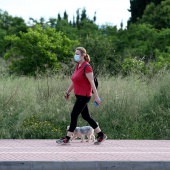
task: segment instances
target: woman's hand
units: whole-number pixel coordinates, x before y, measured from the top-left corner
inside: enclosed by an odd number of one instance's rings
[[[94,101],[99,105],[101,104],[101,99],[99,97],[95,97]]]
[[[66,92],[65,97],[66,101],[67,99],[68,101],[70,94]]]
[[[72,83],[66,92],[64,96],[66,100],[68,100],[71,92],[73,89],[74,88],[73,83]]]

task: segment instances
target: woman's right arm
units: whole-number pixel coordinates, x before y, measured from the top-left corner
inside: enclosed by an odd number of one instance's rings
[[[65,95],[66,100],[68,100],[71,92],[73,89],[74,88],[73,83],[72,83],[68,89]]]

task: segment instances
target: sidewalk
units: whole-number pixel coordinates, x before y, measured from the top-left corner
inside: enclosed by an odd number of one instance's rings
[[[93,170],[134,170],[170,170],[170,140],[107,140],[99,146],[94,145],[93,142],[86,143],[81,143],[80,140],[76,140],[72,141],[70,146],[61,146],[56,143],[55,140],[0,140],[0,170],[88,170],[86,169]]]

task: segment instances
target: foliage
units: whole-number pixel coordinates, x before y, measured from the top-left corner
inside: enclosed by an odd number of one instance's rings
[[[28,118],[24,120],[21,126],[22,131],[20,132],[22,137],[25,139],[51,139],[60,138],[62,134],[59,126],[57,129],[56,126],[50,122],[48,121],[42,121],[37,118],[38,117],[33,116],[30,118]]]
[[[2,37],[0,44],[0,52],[2,57],[6,51],[5,57],[9,59],[8,60],[12,74],[13,73],[29,75],[34,75],[38,73],[46,73],[49,69],[55,72],[59,70],[58,75],[63,71],[66,75],[71,74],[74,68],[74,64],[71,59],[76,46],[82,46],[86,48],[88,53],[91,57],[91,63],[94,69],[95,74],[114,75],[121,73],[130,74],[130,70],[135,70],[127,67],[127,61],[142,61],[146,69],[134,68],[138,72],[143,71],[143,74],[154,72],[155,73],[164,68],[169,69],[169,67],[165,67],[167,64],[169,59],[168,50],[170,42],[169,13],[169,0],[147,0],[144,1],[136,0],[130,2],[132,6],[133,3],[132,18],[135,14],[136,19],[135,23],[129,23],[127,29],[117,29],[117,27],[113,25],[102,25],[100,26],[95,23],[96,19],[96,13],[92,20],[88,16],[85,8],[79,9],[76,12],[76,16],[73,16],[73,20],[69,21],[67,12],[65,11],[62,17],[59,13],[57,18],[51,18],[46,21],[42,16],[38,21],[30,17],[29,29],[25,29],[23,18],[13,17],[6,12],[1,11],[0,28],[0,37]],[[6,37],[6,45],[3,38],[7,35],[11,35]],[[41,28],[38,30],[37,25]],[[51,34],[49,30],[53,30]]]
[[[84,8],[83,7],[81,14],[79,8],[76,12],[77,16],[76,15],[76,21],[74,16],[73,18],[73,22],[70,21],[69,23],[68,19],[68,15],[65,10],[64,14],[63,19],[59,14],[58,17],[55,21],[54,18],[48,22],[49,24],[52,20],[53,24],[51,25],[55,25],[57,31],[61,31],[65,34],[71,39],[78,39],[83,37],[84,38],[85,38],[90,35],[97,35],[98,27],[94,22],[95,22],[95,15],[93,20],[89,19],[86,13],[86,9]],[[55,22],[57,24],[54,24],[54,20]]]
[[[146,62],[147,62],[152,59],[154,59],[154,50],[157,45],[156,43],[155,45],[156,39],[157,41],[158,34],[157,30],[151,26],[146,24],[142,24],[134,25],[136,24],[131,24],[130,27],[127,32],[128,45],[125,49],[125,50],[127,54],[130,53],[132,58],[133,57],[144,58]]]
[[[170,28],[170,20],[169,22],[170,14],[170,0],[165,0],[163,1],[158,5],[157,6],[153,3],[149,4],[146,8],[143,15],[141,20],[139,21],[142,23],[146,23],[150,24],[155,28],[159,29],[166,28]]]
[[[104,37],[97,35],[99,36],[90,36],[83,40],[85,41],[81,42],[81,46],[83,46],[87,49],[87,53],[90,55],[91,59],[91,65],[93,66],[94,72],[96,75],[104,73],[106,73],[106,69],[108,74],[115,74],[119,71],[121,66],[120,65],[118,57],[116,54],[116,50],[115,52],[116,46],[113,44],[112,44],[111,40],[106,37],[107,38],[102,38]]]
[[[64,34],[68,36],[68,38],[73,39],[71,40],[76,40],[78,37],[77,32],[78,34],[78,32],[77,28],[74,27],[69,24],[67,20],[63,19],[59,20],[56,21],[58,21],[55,27],[57,32],[60,31],[64,33]]]
[[[19,74],[28,75],[34,75],[37,73],[42,72],[42,73],[46,71],[46,68],[53,69],[51,70],[57,71],[60,67],[59,62],[65,61],[69,61],[69,60],[72,55],[71,49],[75,42],[70,40],[64,35],[60,32],[56,32],[54,28],[46,27],[44,30],[41,26],[37,25],[33,28],[34,29],[29,28],[27,33],[20,32],[20,37],[19,37],[15,35],[7,36],[6,39],[7,43],[11,43],[11,46],[4,56],[6,60],[11,60],[12,61],[10,67],[11,70]]]
[[[160,30],[155,43],[158,44],[157,47],[161,52],[167,52],[167,50],[170,44],[170,29],[162,29],[161,32]]]
[[[151,2],[156,5],[160,4],[162,0],[130,0],[130,7],[129,12],[131,12],[131,17],[128,22],[128,26],[130,23],[135,23],[140,19],[141,19],[146,8]]]
[[[160,52],[159,50],[155,50],[155,53],[157,57],[155,62],[151,62],[150,64],[153,69],[154,74],[155,73],[158,72],[162,70],[170,70],[170,46],[167,50],[167,52]]]
[[[23,19],[19,17],[14,17],[10,15],[9,15],[7,11],[4,11],[0,10],[0,28],[6,30],[8,35],[10,35],[14,34],[19,35],[19,33],[20,31],[25,32],[26,32],[28,27]]]
[[[15,34],[19,36],[19,32],[21,31],[22,32],[27,32],[28,27],[25,23],[25,22],[22,18],[18,17],[14,17],[11,22],[11,24],[8,31],[8,34],[11,35]]]
[[[6,30],[0,28],[0,56],[1,58],[5,50],[5,42],[4,44],[5,39],[4,41],[6,34]]]
[[[0,79],[2,77],[9,76],[9,71],[7,66],[7,62],[2,58],[0,56]]]
[[[145,73],[146,75],[146,71],[147,69],[144,62],[142,60],[138,60],[135,58],[126,58],[123,63],[122,66],[123,70],[122,68],[122,74],[127,75],[132,74],[136,74]]]
[[[170,115],[170,77],[168,72],[161,73],[160,72],[152,77],[148,77],[147,75],[132,75],[124,77],[120,76],[105,77],[99,76],[98,78],[99,84],[98,91],[102,101],[100,107],[93,107],[93,97],[89,103],[90,113],[99,124],[102,130],[107,134],[109,139],[155,139],[170,140],[170,121],[169,123]],[[69,102],[65,102],[64,93],[63,93],[67,88],[71,82],[70,78],[61,76],[61,77],[54,76],[48,77],[43,77],[35,79],[31,77],[16,77],[1,77],[0,82],[0,108],[1,109],[0,116],[0,139],[12,138],[15,139],[27,138],[32,139],[55,139],[60,137],[66,135],[66,128],[70,122],[70,113],[75,101],[75,96],[71,93]],[[78,126],[84,126],[89,124],[79,116],[78,122]]]
[[[22,18],[18,17],[13,17],[10,15],[9,15],[7,11],[4,11],[0,10],[0,56],[1,58],[4,54],[7,47],[8,49],[8,45],[5,45],[5,39],[4,39],[6,35],[19,35],[19,31],[21,31],[26,32],[26,31],[28,27],[25,23],[25,22]]]

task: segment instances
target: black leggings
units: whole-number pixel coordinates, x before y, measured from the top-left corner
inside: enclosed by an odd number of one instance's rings
[[[76,95],[76,101],[74,105],[73,109],[71,113],[71,120],[70,127],[68,131],[73,132],[74,132],[75,129],[77,125],[77,122],[79,114],[81,113],[83,119],[87,121],[93,129],[97,128],[98,126],[94,119],[93,119],[89,113],[88,105],[87,105],[91,98],[92,97],[82,96]]]

